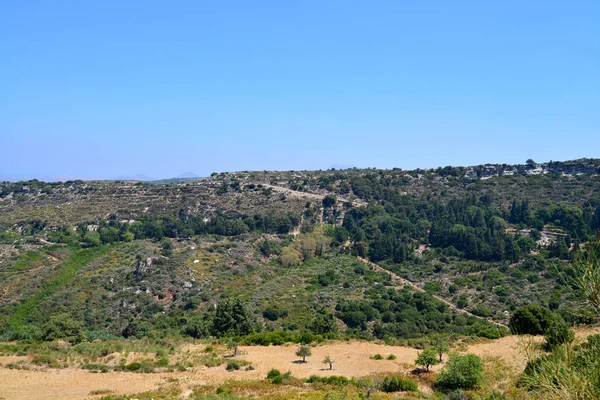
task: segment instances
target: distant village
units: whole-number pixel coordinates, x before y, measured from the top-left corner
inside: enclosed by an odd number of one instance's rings
[[[487,164],[479,166],[468,167],[463,177],[467,179],[488,179],[495,176],[529,175],[561,174],[567,176],[588,175],[600,173],[600,162],[596,159],[582,159],[578,160],[563,162],[536,163],[532,160],[528,160],[526,164],[522,165],[492,164]]]

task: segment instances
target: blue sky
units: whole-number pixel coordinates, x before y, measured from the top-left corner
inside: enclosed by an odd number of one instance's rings
[[[600,156],[600,2],[596,1],[226,1],[3,1],[0,10],[0,176],[76,177],[97,178],[141,173],[155,178],[172,177],[188,170],[204,176],[213,171],[326,169],[334,165],[407,169],[492,162],[522,163],[529,158],[541,161]]]

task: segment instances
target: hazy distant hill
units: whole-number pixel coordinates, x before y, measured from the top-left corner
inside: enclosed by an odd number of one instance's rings
[[[192,178],[199,178],[200,176],[192,172],[188,171],[189,172],[185,172],[176,176],[175,178],[179,179]]]

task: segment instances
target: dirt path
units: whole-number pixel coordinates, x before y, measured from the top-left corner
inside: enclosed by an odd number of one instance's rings
[[[323,200],[325,195],[308,192],[299,191],[287,188],[263,183],[262,185],[269,188],[285,193],[287,195],[304,198],[308,198],[316,200]],[[355,205],[360,206],[367,206],[368,203],[360,199],[356,198],[352,200],[352,201],[346,198],[337,195],[338,201],[341,202],[351,202]]]
[[[407,285],[420,292],[425,292],[422,288],[413,283],[384,268],[363,258],[358,257],[359,260],[368,265],[374,270],[383,272],[391,276],[393,282],[400,282],[403,286]],[[262,185],[282,192],[289,195],[322,200],[326,196],[318,194],[297,191],[288,188],[266,184]],[[484,320],[501,327],[506,327],[506,325],[496,321],[475,315],[466,310],[458,308],[457,306],[441,297],[433,294],[432,297],[446,304],[451,309],[457,312]],[[355,200],[355,204],[360,205],[367,205],[367,203],[361,200]],[[292,234],[297,235],[299,232],[299,228]],[[348,201],[343,199],[339,199],[343,201]]]
[[[396,274],[366,259],[361,257],[357,257],[360,261],[368,265],[372,269],[376,271],[385,273],[389,275],[394,283],[400,282],[404,286],[408,286],[419,292],[425,292],[425,290],[412,282],[403,278]],[[458,308],[457,306],[441,297],[436,295],[432,295],[432,297],[446,304],[451,309],[457,312],[487,321],[498,326],[507,327],[504,324],[485,318],[477,316],[473,314],[466,310]]]

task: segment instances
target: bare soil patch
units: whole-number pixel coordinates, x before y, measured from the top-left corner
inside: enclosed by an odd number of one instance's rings
[[[0,367],[0,397],[6,400],[55,399],[91,399],[100,397],[89,393],[110,391],[115,394],[131,394],[155,390],[169,381],[177,381],[183,391],[189,393],[191,388],[197,385],[217,385],[229,380],[263,380],[270,369],[275,368],[285,373],[289,371],[294,377],[305,378],[313,374],[322,376],[341,375],[348,377],[358,377],[381,373],[409,373],[420,350],[412,348],[354,341],[330,343],[313,347],[312,354],[305,363],[297,362],[299,358],[295,354],[297,345],[277,346],[239,346],[240,358],[251,362],[255,370],[227,372],[224,365],[212,368],[202,367],[182,372],[144,374],[127,372],[93,373],[79,369],[16,370]],[[508,336],[504,338],[468,345],[457,350],[500,360],[517,374],[526,366],[528,346],[543,342],[543,337],[528,337]],[[576,336],[580,340],[599,331],[594,328],[576,329]],[[184,344],[179,351],[203,352],[204,346]],[[26,357],[0,357],[0,363],[4,366],[9,363],[28,359]],[[392,354],[396,356],[395,360],[374,360],[370,358],[379,353],[385,358]],[[331,371],[322,361],[329,354],[335,362]],[[432,368],[435,372],[444,366],[439,365]]]

